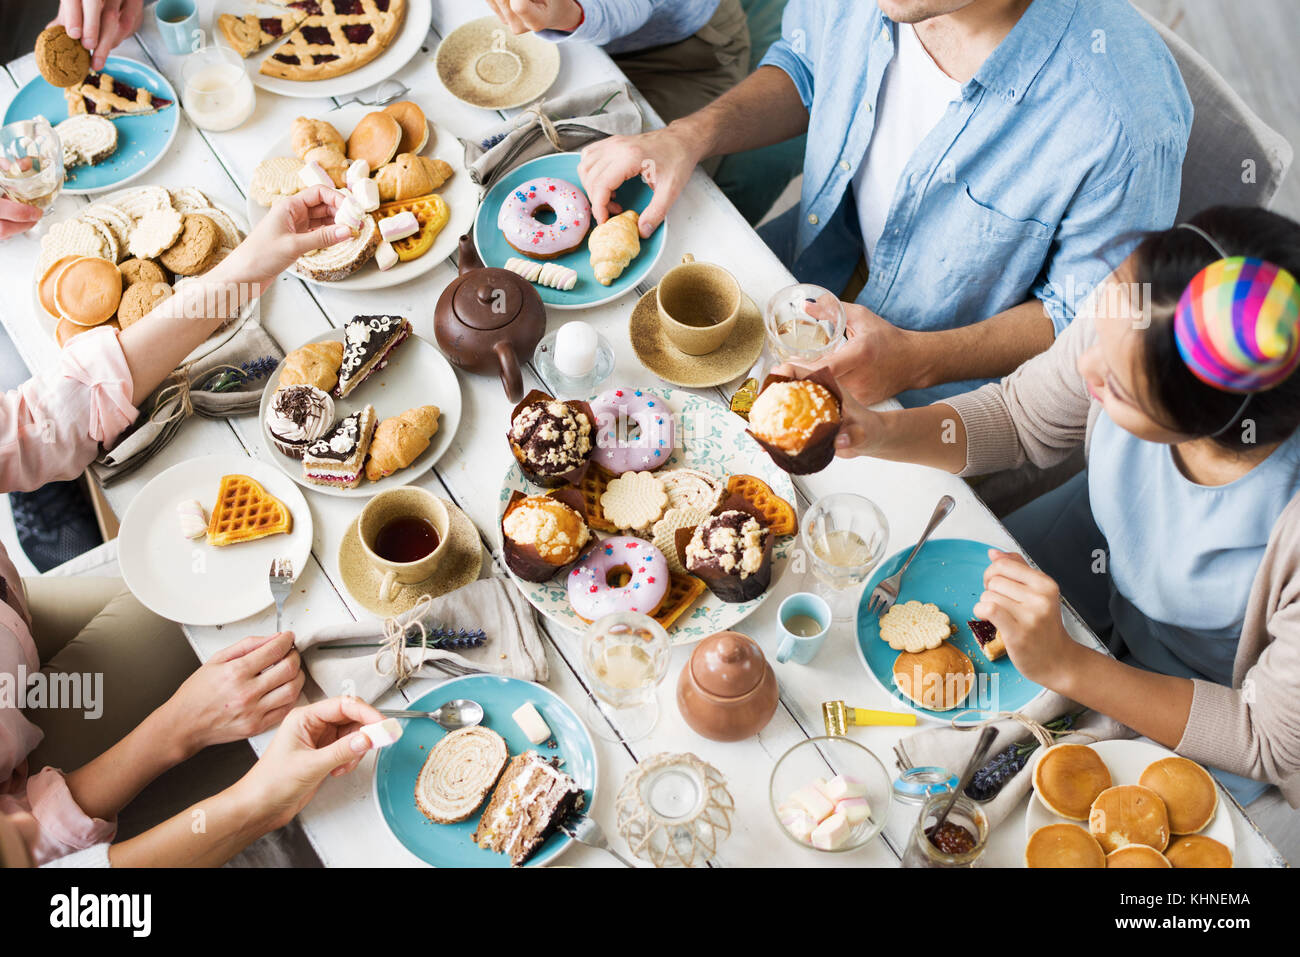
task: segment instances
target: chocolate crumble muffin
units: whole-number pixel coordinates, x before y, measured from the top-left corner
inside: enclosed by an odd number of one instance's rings
[[[735,509],[728,509],[710,517],[696,527],[684,551],[687,571],[703,579],[717,597],[729,602],[746,601],[761,595],[771,581],[771,538],[769,530],[751,514]]]
[[[558,400],[546,399],[532,402],[520,408],[512,421],[508,436],[512,450],[526,475],[541,484],[555,484],[565,475],[579,469],[588,462],[593,449],[591,420],[584,412]]]

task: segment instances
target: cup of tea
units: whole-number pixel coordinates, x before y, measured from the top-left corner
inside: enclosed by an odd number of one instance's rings
[[[731,273],[717,264],[697,262],[691,254],[685,254],[680,265],[671,268],[656,286],[656,302],[659,319],[665,334],[676,347],[688,355],[705,355],[718,349],[727,339],[733,330],[739,314],[742,296],[739,284]]]
[[[818,653],[828,633],[832,620],[831,608],[824,599],[814,593],[800,592],[787,597],[778,607],[778,621],[782,637],[776,655],[777,661],[783,663],[790,661],[800,664],[809,664]]]
[[[201,48],[203,44],[203,34],[199,24],[199,18],[196,4],[191,0],[159,0],[154,6],[154,13],[158,29],[164,45],[169,52],[177,55],[190,53]]]
[[[419,488],[405,487],[386,491],[375,496],[362,511],[358,519],[358,535],[366,558],[382,578],[378,591],[379,601],[393,602],[404,586],[420,584],[432,578],[446,552],[449,518],[445,505],[434,494]]]

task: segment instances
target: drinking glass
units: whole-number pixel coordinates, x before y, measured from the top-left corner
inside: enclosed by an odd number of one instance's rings
[[[775,365],[790,361],[805,363],[815,360],[835,350],[843,341],[846,324],[846,316],[838,297],[824,288],[813,284],[799,283],[780,290],[770,298],[764,316],[766,334]],[[815,318],[807,312],[807,306],[825,297],[834,303],[834,317],[829,320]]]
[[[212,45],[200,49],[188,55],[182,67],[183,94],[182,99],[187,115],[196,126],[213,132],[230,130],[242,124],[253,112],[255,105],[255,91],[241,58],[231,50],[223,46]]]
[[[852,493],[833,493],[817,500],[805,514],[801,533],[810,566],[817,579],[815,592],[829,604],[834,621],[852,621],[856,617],[859,590],[873,568],[880,560],[888,543],[889,529],[885,516],[875,504],[863,496]]]
[[[583,659],[593,698],[588,701],[588,724],[607,740],[636,741],[648,735],[657,722],[659,711],[656,688],[667,672],[671,648],[666,631],[653,618],[634,612],[617,612],[595,621],[588,629],[583,640]]]
[[[65,177],[62,148],[58,135],[42,115],[31,119],[17,121],[0,128],[0,193],[16,201],[32,205],[45,212],[51,207],[63,187]]]

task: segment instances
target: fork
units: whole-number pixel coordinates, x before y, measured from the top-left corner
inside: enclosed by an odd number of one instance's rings
[[[281,632],[281,622],[284,603],[291,591],[293,582],[293,564],[291,559],[285,558],[277,558],[272,560],[269,573],[269,581],[270,589],[276,605],[276,633]]]
[[[358,96],[341,102],[331,108],[331,112],[348,105],[355,104],[371,106],[382,106],[395,100],[409,92],[409,88],[404,83],[391,79],[383,81],[376,89],[374,99],[369,101],[363,99]]]
[[[909,565],[937,527],[951,512],[956,501],[950,496],[945,494],[939,501],[923,533],[899,571],[878,583],[871,593],[867,610],[883,616],[895,603],[899,595],[901,580]]]
[[[602,830],[595,820],[588,816],[582,815],[569,818],[559,828],[572,839],[587,846],[603,850],[617,859],[626,867],[633,868],[637,866],[621,855],[610,846]]]

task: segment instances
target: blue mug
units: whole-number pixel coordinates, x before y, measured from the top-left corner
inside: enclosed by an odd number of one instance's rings
[[[776,655],[777,661],[783,663],[790,661],[800,664],[809,664],[818,653],[829,631],[832,620],[832,613],[828,604],[823,598],[811,593],[801,592],[788,596],[780,605],[778,611],[778,622],[782,637]],[[813,620],[819,627],[815,634],[806,636],[793,633],[785,623],[796,616],[804,616]]]
[[[199,18],[196,4],[190,0],[158,0],[154,7],[154,13],[159,33],[168,52],[178,55],[187,54],[203,47],[203,34],[199,24]]]

